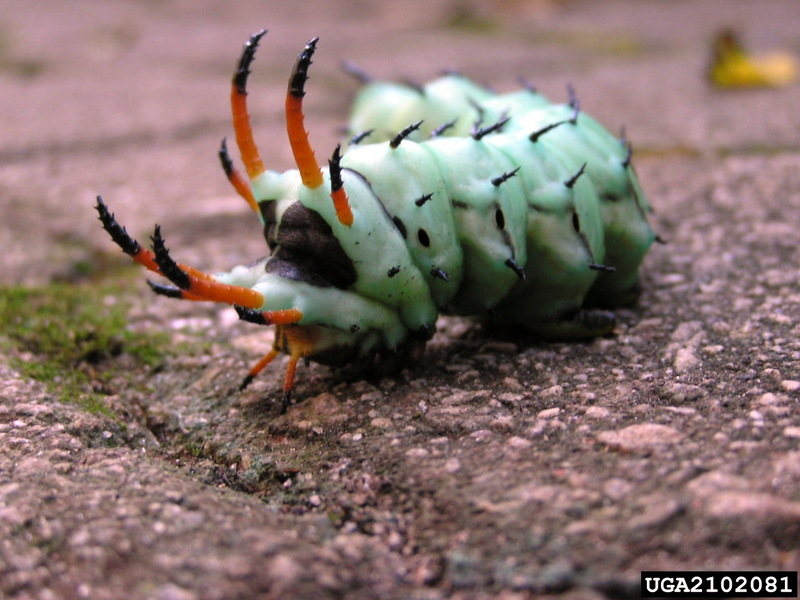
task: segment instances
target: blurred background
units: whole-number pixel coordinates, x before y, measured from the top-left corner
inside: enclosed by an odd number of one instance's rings
[[[790,77],[756,80],[800,55],[799,0],[236,0],[1,0],[0,26],[0,484],[0,598],[6,572],[22,595],[77,597],[225,598],[256,597],[260,585],[306,597],[394,597],[439,600],[451,589],[478,591],[449,597],[484,600],[492,586],[524,590],[495,597],[513,600],[566,589],[563,599],[637,597],[640,569],[799,568],[800,262],[800,90]],[[226,307],[153,298],[142,272],[107,238],[93,207],[98,193],[143,244],[159,222],[175,259],[211,272],[254,260],[266,252],[259,221],[229,186],[216,157],[221,138],[230,135],[230,77],[245,40],[267,27],[249,82],[249,105],[258,146],[269,169],[293,167],[282,114],[286,85],[295,57],[310,37],[320,36],[306,96],[306,124],[319,157],[330,156],[359,83],[341,69],[345,59],[377,78],[424,82],[451,68],[500,91],[517,89],[521,76],[558,103],[573,85],[584,111],[633,142],[634,164],[655,211],[651,223],[668,244],[656,244],[645,260],[640,304],[621,311],[616,336],[579,344],[544,344],[491,339],[456,319],[444,319],[420,366],[380,380],[341,382],[314,364],[298,378],[297,407],[277,418],[281,366],[274,368],[242,393],[236,392],[246,368],[265,352],[268,337]],[[719,33],[736,31],[747,53],[725,36],[725,88],[708,76]],[[382,581],[388,593],[350,596],[349,589]],[[259,498],[249,505],[227,488]]]
[[[97,224],[91,203],[100,192],[136,236],[150,233],[153,221],[160,221],[183,260],[211,270],[254,258],[264,251],[258,225],[226,183],[214,155],[222,137],[232,135],[228,103],[229,79],[241,46],[250,33],[268,27],[250,82],[250,106],[258,141],[269,168],[282,170],[292,167],[281,114],[286,81],[295,56],[309,37],[321,37],[307,92],[307,123],[315,146],[324,157],[338,140],[357,82],[340,68],[349,59],[377,78],[426,81],[448,67],[499,90],[512,90],[522,76],[555,101],[566,98],[566,84],[575,85],[583,109],[616,133],[623,124],[634,146],[645,187],[658,185],[659,171],[647,159],[664,155],[711,156],[760,148],[797,148],[799,93],[796,86],[728,92],[710,85],[706,74],[714,37],[722,28],[733,27],[753,49],[800,51],[800,4],[794,0],[494,0],[406,0],[399,2],[305,0],[301,2],[185,0],[4,0],[0,24],[0,238],[3,250],[0,282],[29,284],[89,274],[106,252],[116,253]],[[670,210],[654,196],[656,209]]]

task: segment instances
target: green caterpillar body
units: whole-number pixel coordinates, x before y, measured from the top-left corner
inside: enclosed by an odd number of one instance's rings
[[[614,326],[609,313],[584,311],[588,307],[611,307],[629,304],[637,297],[639,265],[655,237],[645,217],[650,209],[630,163],[627,146],[588,116],[569,105],[554,105],[530,90],[495,96],[461,76],[450,75],[428,84],[422,92],[399,84],[369,83],[355,99],[350,131],[373,130],[362,142],[351,146],[341,159],[350,202],[358,216],[352,228],[340,228],[326,191],[304,189],[294,171],[281,175],[269,172],[251,183],[262,206],[278,198],[282,208],[297,202],[325,217],[353,261],[358,272],[351,292],[389,307],[410,333],[433,327],[436,314],[480,315],[490,311],[546,338],[584,338],[606,333]],[[500,130],[476,139],[471,133],[480,116],[490,125],[505,116],[510,119]],[[394,148],[390,141],[409,124],[423,120],[423,124]],[[330,313],[319,321],[338,328],[350,329],[354,323]],[[281,230],[280,209],[261,211],[270,215],[270,227]],[[453,126],[432,139],[433,123],[443,124],[455,120]],[[515,175],[497,186],[492,181],[519,168]],[[391,105],[401,89],[406,101],[398,107]],[[506,263],[510,259],[520,267],[525,279]],[[530,136],[550,127],[533,142]],[[353,229],[357,223],[369,230]]]
[[[299,169],[282,172],[260,169],[242,131],[250,132],[234,106],[237,140],[250,173],[249,191],[262,220],[271,255],[255,263],[212,276],[212,287],[228,286],[258,298],[246,309],[239,308],[242,319],[269,324],[289,310],[302,316],[279,326],[275,351],[331,364],[348,364],[376,354],[419,351],[433,334],[438,314],[492,315],[547,338],[586,338],[611,332],[615,317],[604,309],[631,303],[638,295],[638,268],[655,236],[646,219],[650,209],[630,162],[630,148],[577,108],[577,101],[557,106],[529,88],[498,96],[459,75],[446,75],[421,88],[385,83],[368,83],[356,97],[349,127],[351,133],[366,131],[340,158],[338,147],[327,168],[318,168],[302,147],[302,119],[289,108],[300,102],[316,39],[299,55],[287,94],[287,127]],[[155,248],[157,266],[180,290],[160,288],[155,291],[182,298],[219,300],[193,281],[191,269],[170,267],[165,248]],[[246,45],[234,82],[241,96],[259,34]],[[125,251],[136,258],[134,247],[100,205],[103,224]],[[345,191],[348,217],[333,199]],[[289,124],[299,122],[300,135]],[[287,398],[292,384],[287,373]]]
[[[579,112],[575,98],[568,104],[554,105],[541,94],[529,89],[498,95],[459,75],[446,75],[419,88],[395,83],[368,83],[355,99],[350,125],[351,132],[370,131],[366,139],[372,142],[391,139],[407,123],[422,121],[422,125],[409,137],[418,140],[442,137],[470,138],[481,126],[505,122],[498,132],[480,139],[484,143],[502,149],[520,169],[518,175],[523,181],[523,195],[515,202],[528,205],[532,212],[524,217],[533,227],[527,240],[549,255],[565,257],[571,252],[564,247],[574,236],[552,224],[541,223],[549,217],[560,213],[562,228],[573,210],[577,214],[581,237],[585,238],[595,263],[604,263],[615,270],[587,275],[594,283],[584,293],[591,305],[622,306],[635,300],[639,266],[655,237],[646,219],[651,209],[630,162],[630,150],[625,141],[615,137],[590,116]],[[577,282],[586,278],[585,260],[579,259],[574,269],[558,269],[576,284],[576,294],[583,286]],[[565,194],[561,185],[584,166],[583,183],[576,183],[575,194]],[[538,275],[547,279],[556,274],[543,267]],[[457,150],[445,145],[441,152],[454,152],[454,161],[458,161]],[[567,298],[554,289],[550,297],[555,300]],[[438,142],[427,144],[436,152]],[[440,133],[435,130],[443,124],[448,125]],[[536,328],[530,321],[525,326]]]

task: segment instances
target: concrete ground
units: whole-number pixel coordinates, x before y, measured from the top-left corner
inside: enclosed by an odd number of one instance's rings
[[[125,341],[109,359],[71,364],[45,382],[29,379],[30,366],[52,359],[17,345],[14,315],[8,316],[0,360],[0,598],[151,598],[161,600],[257,598],[636,598],[642,569],[800,569],[800,344],[799,339],[800,87],[725,92],[711,88],[703,76],[712,37],[723,26],[739,27],[752,47],[800,52],[800,4],[793,0],[560,1],[556,0],[284,2],[5,0],[0,18],[0,282],[45,295],[57,280],[92,294],[113,278],[115,291],[103,305],[125,303],[131,330],[146,336],[167,331],[170,353],[155,366],[138,362]],[[334,147],[357,84],[340,70],[344,58],[380,77],[423,81],[450,67],[505,91],[522,75],[555,100],[573,83],[584,110],[615,131],[623,124],[634,145],[636,167],[655,210],[653,226],[668,243],[654,247],[643,266],[643,295],[637,306],[621,311],[616,336],[576,345],[497,337],[466,321],[446,319],[422,363],[390,376],[347,380],[318,365],[299,369],[296,406],[278,416],[281,362],[240,393],[236,384],[269,344],[259,331],[238,322],[231,310],[150,297],[141,271],[130,269],[97,223],[93,199],[100,192],[130,231],[144,241],[159,221],[176,258],[208,271],[226,269],[265,253],[259,223],[226,183],[214,155],[222,137],[232,135],[228,104],[229,78],[242,42],[261,26],[268,29],[251,76],[250,105],[260,148],[271,169],[292,167],[281,115],[286,82],[295,55],[310,36],[321,36],[307,94],[307,125],[321,157]],[[76,395],[65,392],[71,369],[91,376]]]

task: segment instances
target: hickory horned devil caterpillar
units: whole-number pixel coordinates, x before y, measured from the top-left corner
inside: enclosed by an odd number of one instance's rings
[[[351,145],[343,156],[338,145],[325,168],[318,164],[304,126],[303,96],[317,39],[310,40],[298,57],[290,77],[285,105],[286,127],[297,169],[282,173],[266,170],[255,143],[248,114],[246,83],[263,30],[246,42],[232,79],[231,104],[236,140],[249,181],[233,166],[224,141],[218,154],[231,184],[261,218],[270,256],[215,276],[173,261],[157,225],[150,250],[143,247],[120,225],[99,196],[96,208],[106,232],[133,260],[168,279],[172,286],[147,281],[155,293],[174,298],[232,304],[242,320],[276,327],[274,347],[249,371],[242,388],[281,352],[289,356],[283,388],[283,411],[288,406],[299,359],[341,366],[394,355],[417,359],[434,332],[438,314],[485,315],[519,325],[544,338],[579,339],[610,333],[615,315],[605,309],[632,303],[638,295],[638,268],[655,236],[645,217],[650,209],[631,165],[631,148],[581,111],[571,90],[568,104],[553,104],[529,86],[517,92],[497,95],[457,74],[447,74],[422,87],[367,81],[356,99],[350,121]]]

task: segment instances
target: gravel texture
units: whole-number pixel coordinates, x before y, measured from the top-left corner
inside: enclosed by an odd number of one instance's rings
[[[505,90],[522,74],[553,98],[565,97],[564,84],[574,83],[585,110],[613,129],[625,123],[640,176],[656,211],[652,223],[666,244],[656,246],[645,261],[642,299],[622,312],[615,336],[574,345],[498,335],[466,320],[444,319],[422,362],[393,375],[347,380],[318,365],[298,370],[297,404],[279,416],[280,363],[243,392],[235,391],[243,375],[269,344],[262,332],[237,322],[233,311],[149,297],[142,272],[129,271],[130,327],[169,332],[175,345],[205,343],[202,351],[178,353],[158,368],[115,377],[101,386],[106,411],[91,412],[59,399],[58,388],[26,380],[15,367],[20,352],[4,346],[0,364],[0,598],[119,598],[169,600],[271,598],[501,599],[638,597],[641,569],[800,569],[800,255],[799,88],[726,92],[710,89],[702,74],[712,34],[726,24],[743,26],[752,46],[800,51],[796,28],[800,7],[794,0],[646,1],[428,2],[307,2],[272,7],[255,1],[168,0],[163,2],[6,0],[0,22],[0,235],[4,253],[0,276],[5,283],[34,285],[75,277],[78,263],[123,264],[92,213],[93,197],[100,191],[129,229],[143,240],[157,220],[178,259],[211,271],[254,259],[264,251],[257,221],[228,188],[213,156],[222,136],[229,135],[227,83],[240,45],[253,30],[269,27],[252,76],[251,107],[262,153],[277,169],[291,166],[279,111],[293,57],[311,35],[322,37],[307,94],[308,125],[317,148],[332,148],[355,86],[338,68],[346,57],[379,76],[425,80],[448,66]]]

